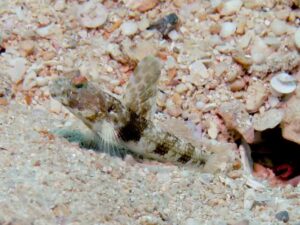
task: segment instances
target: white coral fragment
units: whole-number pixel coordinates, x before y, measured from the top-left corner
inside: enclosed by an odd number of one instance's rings
[[[273,77],[272,78],[270,82],[271,87],[277,92],[281,94],[289,94],[295,91],[296,87],[297,87],[296,80],[290,75],[284,72],[278,74]]]
[[[242,7],[243,3],[241,0],[230,0],[226,1],[222,4],[221,9],[221,14],[224,15],[231,15],[237,13],[240,9]]]
[[[78,7],[77,15],[79,19],[80,23],[83,27],[90,28],[95,28],[99,27],[105,23],[107,19],[108,15],[108,11],[107,10],[102,4],[94,2],[95,1],[88,1]]]
[[[269,129],[275,128],[278,124],[280,124],[284,116],[284,111],[280,109],[271,109],[261,114],[256,114],[253,119],[253,126],[255,130],[259,131],[263,131]]]
[[[294,40],[297,47],[298,48],[300,49],[300,28],[298,28],[295,33],[294,36]]]
[[[11,64],[12,68],[8,71],[8,73],[10,76],[13,82],[17,83],[21,81],[23,79],[27,68],[26,67],[27,60],[24,58],[18,57],[18,58],[11,60]]]

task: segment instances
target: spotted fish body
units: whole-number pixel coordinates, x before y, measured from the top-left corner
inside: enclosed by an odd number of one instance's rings
[[[88,82],[83,85],[76,86],[71,78],[65,77],[57,79],[50,87],[50,92],[53,98],[59,101],[81,120],[94,132],[96,138],[102,139],[106,146],[113,146],[120,148],[128,149],[137,154],[145,157],[162,161],[170,161],[176,163],[198,162],[202,163],[205,160],[199,149],[187,141],[162,128],[154,117],[156,102],[157,86],[161,71],[161,66],[159,61],[154,57],[148,56],[139,63],[129,81],[124,96],[120,99]]]

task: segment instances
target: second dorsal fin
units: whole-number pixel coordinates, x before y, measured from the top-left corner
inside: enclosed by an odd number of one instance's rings
[[[134,112],[137,116],[141,116],[145,119],[151,119],[154,113],[155,113],[156,105],[157,88],[158,82],[161,72],[161,64],[158,59],[152,56],[148,56],[141,60],[135,69],[133,74],[130,78],[124,94],[124,104],[130,111]]]

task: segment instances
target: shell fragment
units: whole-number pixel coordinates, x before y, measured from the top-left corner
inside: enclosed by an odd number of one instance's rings
[[[294,92],[297,86],[296,81],[292,76],[284,72],[278,74],[273,77],[272,78],[270,82],[272,88],[277,92],[281,94],[288,94]]]

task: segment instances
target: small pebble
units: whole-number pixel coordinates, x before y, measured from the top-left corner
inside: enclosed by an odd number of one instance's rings
[[[65,0],[57,0],[55,4],[54,5],[54,9],[57,11],[61,11],[65,9],[66,5]]]
[[[231,22],[224,22],[221,26],[220,36],[224,38],[226,38],[234,34],[237,28],[236,24]]]
[[[33,87],[37,85],[37,76],[36,72],[31,70],[31,71],[28,72],[24,78],[23,85],[23,89],[25,90],[29,90]]]
[[[273,108],[276,107],[280,102],[281,101],[277,98],[279,97],[273,96],[269,96],[268,99],[268,103],[272,109]]]
[[[123,0],[128,8],[136,10],[140,12],[145,12],[152,9],[158,4],[159,0],[127,0]]]
[[[297,47],[298,48],[300,49],[300,28],[298,28],[295,33],[294,36],[294,40]]]
[[[205,103],[201,101],[197,101],[196,104],[196,108],[200,110],[201,110],[205,107]]]
[[[260,64],[264,62],[266,59],[271,53],[271,51],[266,44],[262,38],[256,37],[254,41],[254,43],[251,49],[251,59],[252,59],[254,63]]]
[[[168,99],[166,103],[166,109],[169,115],[176,117],[180,116],[182,112],[182,109],[178,106],[174,104],[174,102],[170,99]]]
[[[0,104],[1,106],[5,106],[8,105],[8,102],[5,98],[1,97],[0,98]]]
[[[44,76],[40,77],[36,77],[36,85],[40,87],[45,86],[49,83],[49,78],[47,77],[42,77]]]
[[[138,28],[142,31],[146,30],[149,26],[150,24],[149,20],[147,18],[143,18],[142,20],[138,22]]]
[[[209,78],[210,74],[209,74],[207,69],[205,65],[199,60],[197,61],[196,61],[191,64],[189,70],[190,68],[190,73],[193,75],[200,76],[202,78]]]
[[[231,171],[227,174],[229,178],[236,179],[242,177],[242,175],[243,175],[241,170],[233,170]]]
[[[179,39],[180,37],[179,33],[175,30],[173,30],[168,33],[168,37],[173,41],[175,41]]]
[[[9,70],[9,74],[13,82],[17,83],[23,79],[26,71],[26,62],[27,62],[25,58],[21,58],[21,57],[13,60],[12,63],[11,62],[13,68]]]
[[[20,50],[24,53],[25,56],[31,55],[34,51],[35,46],[35,42],[31,40],[27,40],[22,42],[21,42],[20,46]]]
[[[171,181],[171,176],[169,172],[160,172],[156,174],[157,181],[160,183],[166,183],[170,181]]]
[[[61,103],[51,98],[50,101],[50,111],[56,113],[60,113],[62,109],[62,107]]]
[[[208,185],[212,182],[213,182],[214,176],[213,174],[209,173],[202,173],[199,175],[199,179],[203,184]]]
[[[239,91],[243,89],[245,87],[246,83],[244,80],[245,79],[238,79],[234,81],[230,84],[230,87],[231,91],[236,92],[234,91]]]
[[[280,109],[273,108],[261,114],[255,114],[253,118],[253,125],[254,129],[258,131],[262,131],[276,127],[282,120],[284,116],[284,111]]]
[[[264,103],[268,96],[268,91],[265,85],[261,80],[257,80],[256,82],[251,83],[247,89],[246,95],[245,100],[246,98],[246,109],[250,112],[254,112],[258,111],[259,107],[261,107]]]
[[[108,12],[106,8],[101,4],[93,1],[88,1],[83,4],[78,6],[78,8],[77,15],[80,23],[83,27],[90,28],[96,28],[102,26],[106,21],[108,16]]]
[[[133,21],[126,21],[128,22],[124,22],[121,26],[121,29],[123,34],[129,36],[134,34],[138,31],[138,27],[137,23],[136,23]]]
[[[279,212],[275,215],[275,216],[277,220],[285,222],[285,223],[289,221],[289,215],[287,211],[281,211]]]
[[[55,51],[45,51],[41,53],[41,56],[45,61],[53,59],[56,55],[57,55]]]
[[[240,0],[228,0],[230,1],[225,1],[223,5],[222,6],[220,13],[223,15],[230,15],[234,14],[239,11],[241,7],[243,4],[244,3]]]
[[[162,221],[160,217],[159,216],[151,215],[143,215],[137,219],[138,224],[145,225],[155,225],[162,224]]]
[[[39,36],[44,37],[46,37],[54,33],[55,32],[54,25],[52,24],[50,24],[48,25],[37,29],[36,32]]]
[[[211,0],[210,3],[211,3],[211,7],[214,8],[215,8],[219,7],[222,2],[222,0]]]
[[[188,87],[183,83],[179,83],[181,84],[177,85],[175,89],[177,93],[181,94],[187,91],[188,89]]]
[[[278,35],[282,35],[287,32],[287,25],[284,21],[276,19],[271,23],[270,27],[274,34]]]
[[[281,94],[287,94],[291,93],[295,91],[297,86],[296,80],[290,75],[288,73],[282,72],[272,77],[272,78],[270,82],[271,87],[277,92]]]
[[[219,131],[217,124],[215,121],[209,121],[208,134],[211,139],[216,139],[218,135]]]

